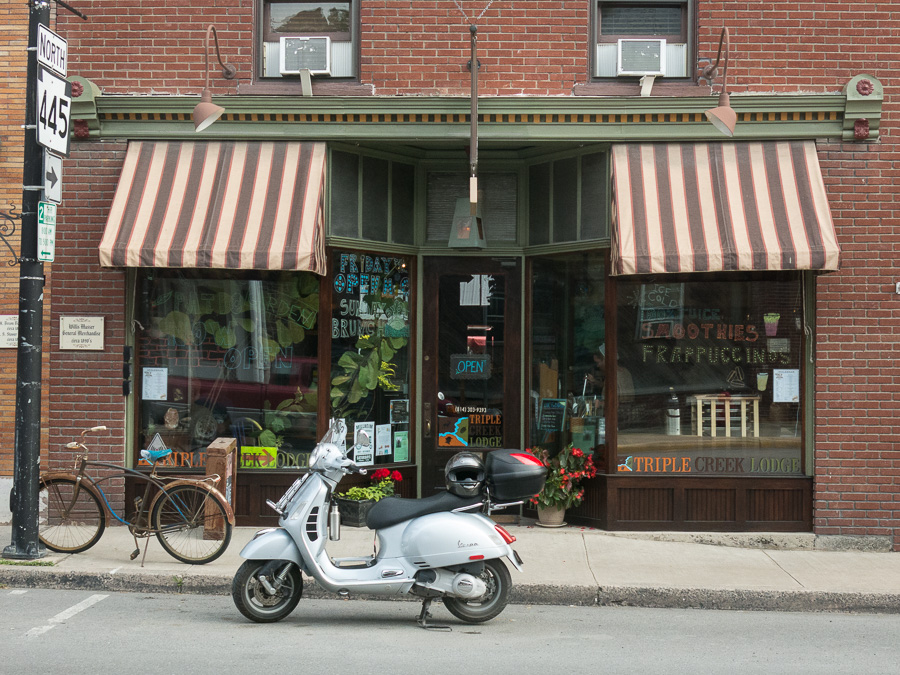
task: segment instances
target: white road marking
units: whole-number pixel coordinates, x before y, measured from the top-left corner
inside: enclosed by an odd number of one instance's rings
[[[12,590],[11,592],[10,590],[10,595],[21,595],[27,593],[27,590]]]
[[[32,628],[26,633],[26,637],[32,637],[44,634],[60,623],[64,622],[82,611],[110,596],[101,594],[97,594],[91,596],[79,603],[50,618],[47,624],[43,626]]]

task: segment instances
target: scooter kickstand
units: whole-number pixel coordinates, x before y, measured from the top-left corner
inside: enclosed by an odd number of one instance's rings
[[[432,598],[427,598],[423,600],[422,609],[417,619],[418,625],[424,629],[429,630],[437,630],[441,631],[452,632],[452,627],[445,625],[439,625],[429,624],[428,621],[431,617],[431,613],[429,611],[429,607],[433,600]]]

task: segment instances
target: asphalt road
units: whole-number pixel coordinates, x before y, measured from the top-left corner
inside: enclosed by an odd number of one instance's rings
[[[439,604],[433,606],[434,619],[452,627],[450,632],[425,631],[415,624],[419,603],[388,601],[304,600],[291,616],[277,624],[258,625],[244,620],[227,597],[2,588],[0,592],[0,670],[4,673],[168,673],[182,675],[197,673],[306,673],[351,675],[401,673],[451,674],[486,673],[492,675],[608,673],[813,673],[896,674],[900,668],[900,614],[784,613],[627,608],[510,605],[495,621],[475,626],[460,623]]]

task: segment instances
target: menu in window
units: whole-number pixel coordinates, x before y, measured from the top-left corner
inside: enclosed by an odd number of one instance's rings
[[[390,455],[391,451],[391,424],[383,424],[375,426],[375,456],[383,456]]]
[[[799,402],[799,369],[775,369],[773,372],[773,402],[784,402],[795,403]]]
[[[543,399],[541,403],[539,422],[538,428],[545,431],[555,431],[562,430],[564,425],[566,406],[566,399]]]
[[[167,368],[149,367],[144,367],[142,373],[142,400],[157,400],[164,401],[167,397]]]

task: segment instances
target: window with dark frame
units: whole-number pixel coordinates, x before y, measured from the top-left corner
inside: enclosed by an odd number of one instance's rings
[[[622,0],[611,2],[600,0],[596,3],[594,42],[594,60],[593,75],[598,78],[615,77],[628,70],[620,61],[619,40],[665,40],[665,53],[663,73],[664,77],[689,77],[687,65],[692,48],[693,33],[690,23],[692,1],[688,0],[677,2],[649,2]]]
[[[315,77],[356,77],[356,51],[354,43],[357,33],[355,25],[357,8],[353,2],[324,2],[305,0],[261,0],[258,31],[262,48],[259,76],[263,78],[290,78],[299,74],[297,70],[307,66]],[[289,68],[284,67],[282,52],[286,50],[307,51],[319,54],[324,50],[328,54],[315,59],[315,66],[303,59],[295,60]]]

